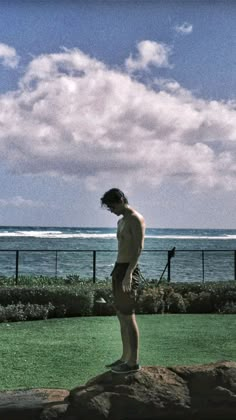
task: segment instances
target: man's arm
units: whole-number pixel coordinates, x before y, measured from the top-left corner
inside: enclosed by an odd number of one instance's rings
[[[144,242],[145,226],[144,220],[140,219],[136,216],[132,216],[130,220],[130,229],[132,237],[132,256],[130,260],[130,264],[129,265],[122,283],[123,291],[127,291],[131,290],[132,274],[138,262],[139,257],[142,251]]]

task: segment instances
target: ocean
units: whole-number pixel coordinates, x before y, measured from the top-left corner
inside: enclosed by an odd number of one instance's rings
[[[18,271],[19,275],[42,275],[64,277],[75,274],[83,278],[92,278],[95,261],[93,261],[96,252],[96,277],[98,281],[109,277],[116,258],[117,247],[116,228],[42,227],[1,226],[0,231],[0,276],[14,276],[16,272],[16,250],[19,250]],[[226,281],[235,279],[236,251],[236,230],[212,229],[170,229],[146,228],[145,245],[139,264],[144,278],[149,279],[159,279],[167,263],[168,251],[175,247],[175,255],[171,260],[170,281]],[[163,276],[167,279],[167,270]]]

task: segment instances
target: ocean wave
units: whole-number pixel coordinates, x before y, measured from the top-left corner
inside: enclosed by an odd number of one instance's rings
[[[47,229],[23,230],[25,229],[19,230],[5,229],[0,231],[0,237],[7,237],[11,238],[18,237],[46,239],[71,239],[75,238],[82,239],[101,239],[108,240],[116,238],[116,232],[102,232],[96,229],[90,230],[85,229],[83,230],[77,229],[73,231],[69,230],[51,230]],[[193,234],[186,234],[182,232],[176,233],[160,233],[156,234],[151,232],[145,235],[145,239],[162,240],[236,240],[236,234],[228,233],[210,234],[210,232],[199,233]]]
[[[187,235],[146,235],[145,238],[154,239],[169,239],[186,240],[190,240],[188,239],[195,240],[230,240],[230,239],[234,240],[236,239],[236,235],[232,235],[214,236],[207,236],[197,235],[193,236]]]
[[[97,239],[111,239],[116,238],[116,234],[114,233],[103,233],[105,234],[99,233],[64,233],[60,231],[18,231],[14,232],[0,232],[0,237],[32,237],[39,238],[60,239],[77,238],[84,239],[88,239],[92,238]]]

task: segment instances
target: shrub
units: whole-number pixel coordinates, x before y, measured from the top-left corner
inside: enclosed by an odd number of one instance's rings
[[[207,291],[201,291],[199,295],[199,312],[202,313],[210,313],[214,312],[214,305],[212,299],[212,293]]]
[[[116,312],[114,305],[114,301],[112,291],[112,287],[107,284],[101,284],[98,286],[99,287],[94,289],[94,298],[93,315],[114,315]],[[97,302],[100,298],[104,299],[106,303],[102,304]]]
[[[0,322],[13,321],[20,321],[42,319],[47,319],[54,309],[53,305],[50,302],[48,305],[44,305],[30,304],[25,305],[20,302],[18,304],[14,304],[8,305],[4,307],[0,305]]]
[[[29,276],[21,276],[21,281],[26,283],[26,285],[9,286],[8,279],[0,277],[0,322],[6,320],[6,313],[11,320],[36,319],[51,317],[105,315],[114,315],[115,311],[110,278],[102,281],[98,280],[94,285],[91,279],[82,279],[77,275],[71,275],[64,279],[55,279],[44,276],[31,277],[29,282]],[[160,282],[153,279],[142,281],[137,291],[137,313],[162,313],[166,312],[179,313],[218,313],[234,313],[234,305],[236,305],[236,282],[178,283]],[[101,305],[96,301],[101,297],[107,302]]]
[[[145,287],[142,292],[139,295],[137,307],[137,312],[140,313],[152,313],[150,314],[157,313],[163,313],[164,311],[164,305],[165,307],[163,296],[164,296],[164,292],[162,288],[158,287]]]
[[[0,305],[0,322],[5,322],[6,320],[6,314],[5,307],[4,307]]]
[[[66,316],[66,311],[67,313],[66,306],[67,305],[62,304],[60,305],[59,305],[55,307],[54,308],[53,312],[51,316],[57,318],[62,318]]]
[[[15,279],[12,275],[11,277],[0,276],[0,286],[11,286],[15,285]]]
[[[28,275],[21,275],[18,277],[18,281],[17,286],[21,286],[21,285],[30,287],[39,286],[46,286],[60,284],[64,283],[64,279],[62,278],[58,278],[41,275],[36,276]]]
[[[231,300],[231,301],[236,303],[236,290],[226,290],[224,294],[225,298],[226,299],[228,300],[226,301],[230,300]]]
[[[220,313],[227,314],[236,314],[236,302],[234,301],[227,301],[227,302],[223,304],[218,308],[218,312]]]
[[[66,316],[87,316],[92,315],[93,307],[93,297],[94,295],[93,290],[88,290],[90,289],[81,287],[79,288],[69,287],[64,286],[45,290],[44,301],[51,302],[55,307],[55,309],[61,312],[64,311]]]
[[[64,281],[64,284],[71,285],[73,285],[83,282],[83,280],[81,280],[79,275],[75,274],[71,275],[67,275]]]
[[[166,298],[166,308],[167,312],[174,313],[184,313],[186,312],[186,308],[184,300],[181,294],[180,293],[176,293],[173,289],[173,291],[170,291]]]
[[[5,317],[6,321],[23,321],[27,319],[27,318],[24,312],[24,306],[21,302],[16,305],[13,304],[8,306],[4,308],[5,310]]]
[[[201,291],[199,294],[190,292],[187,294],[184,300],[186,305],[187,311],[187,312],[194,313],[210,313],[214,312],[214,304],[212,300],[212,296],[211,293],[205,291]]]
[[[198,304],[198,294],[193,292],[189,292],[185,295],[185,299],[184,299],[187,312],[190,313],[196,313],[199,305]]]
[[[41,275],[19,275],[17,285],[16,282],[15,276],[5,277],[7,276],[0,276],[0,286],[26,286],[30,287],[39,286],[58,286],[73,285],[82,284],[86,283],[90,281],[89,279],[81,279],[78,274],[71,274],[64,277],[60,277]]]
[[[55,308],[55,312],[69,316],[84,316],[91,315],[93,310],[93,290],[86,287],[69,287],[63,286],[31,287],[33,288],[16,286],[14,287],[5,287],[0,289],[0,303],[4,306],[12,304],[17,304],[21,302],[25,304],[29,303],[33,304],[46,305],[50,302]]]
[[[23,310],[27,320],[33,320],[46,319],[52,314],[53,314],[55,307],[49,302],[50,303],[46,305],[30,304],[31,303],[26,304]]]

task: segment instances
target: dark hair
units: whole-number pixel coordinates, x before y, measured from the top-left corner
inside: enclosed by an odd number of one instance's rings
[[[124,193],[119,189],[117,188],[113,188],[104,193],[104,194],[101,198],[101,206],[105,206],[114,203],[119,203],[123,202],[124,204],[128,204],[128,200]]]

